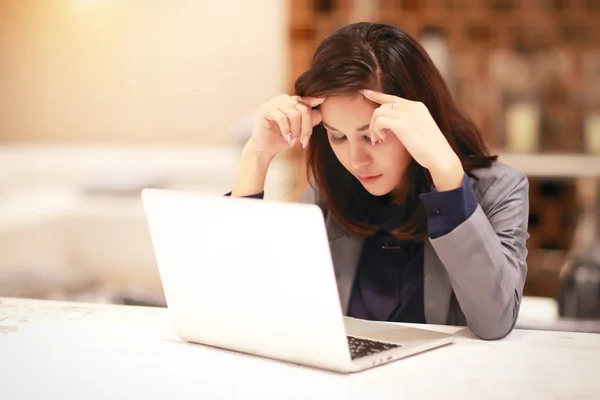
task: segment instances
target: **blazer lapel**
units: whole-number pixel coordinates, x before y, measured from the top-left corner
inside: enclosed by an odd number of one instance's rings
[[[430,241],[426,239],[424,247],[424,309],[426,322],[430,324],[446,324],[448,319],[449,306],[452,293],[452,288],[450,280],[445,267],[437,255]]]
[[[338,292],[343,313],[347,315],[353,285],[356,274],[363,245],[363,239],[359,237],[349,235],[344,231],[336,220],[330,213],[326,218],[325,222],[333,265],[338,288]]]

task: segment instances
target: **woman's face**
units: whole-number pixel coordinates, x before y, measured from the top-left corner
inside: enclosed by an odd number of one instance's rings
[[[339,161],[364,187],[371,195],[380,196],[393,192],[399,185],[403,175],[411,160],[411,156],[397,137],[392,134],[388,134],[385,141],[373,145],[370,140],[369,127],[373,113],[379,106],[368,100],[362,95],[328,97],[321,105],[323,124],[327,132],[330,144]]]

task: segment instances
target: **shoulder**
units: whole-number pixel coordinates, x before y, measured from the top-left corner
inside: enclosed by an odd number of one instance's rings
[[[485,206],[492,207],[500,203],[516,199],[528,202],[528,197],[529,185],[527,176],[522,172],[510,166],[499,161],[495,161],[490,167],[477,169],[471,171],[470,181],[479,203],[485,208]]]

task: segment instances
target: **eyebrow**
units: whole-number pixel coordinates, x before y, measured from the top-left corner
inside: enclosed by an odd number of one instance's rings
[[[339,130],[327,124],[323,121],[323,125],[326,129],[331,131],[340,132]],[[358,132],[362,132],[368,130],[370,126],[370,124],[367,124],[362,126],[357,129]]]

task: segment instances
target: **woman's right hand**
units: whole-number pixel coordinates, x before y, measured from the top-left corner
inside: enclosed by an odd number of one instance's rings
[[[291,96],[281,93],[260,107],[260,117],[253,129],[252,135],[245,148],[274,157],[282,151],[300,142],[303,147],[307,146],[313,127],[322,121],[321,112],[312,108],[321,104],[325,98]]]

